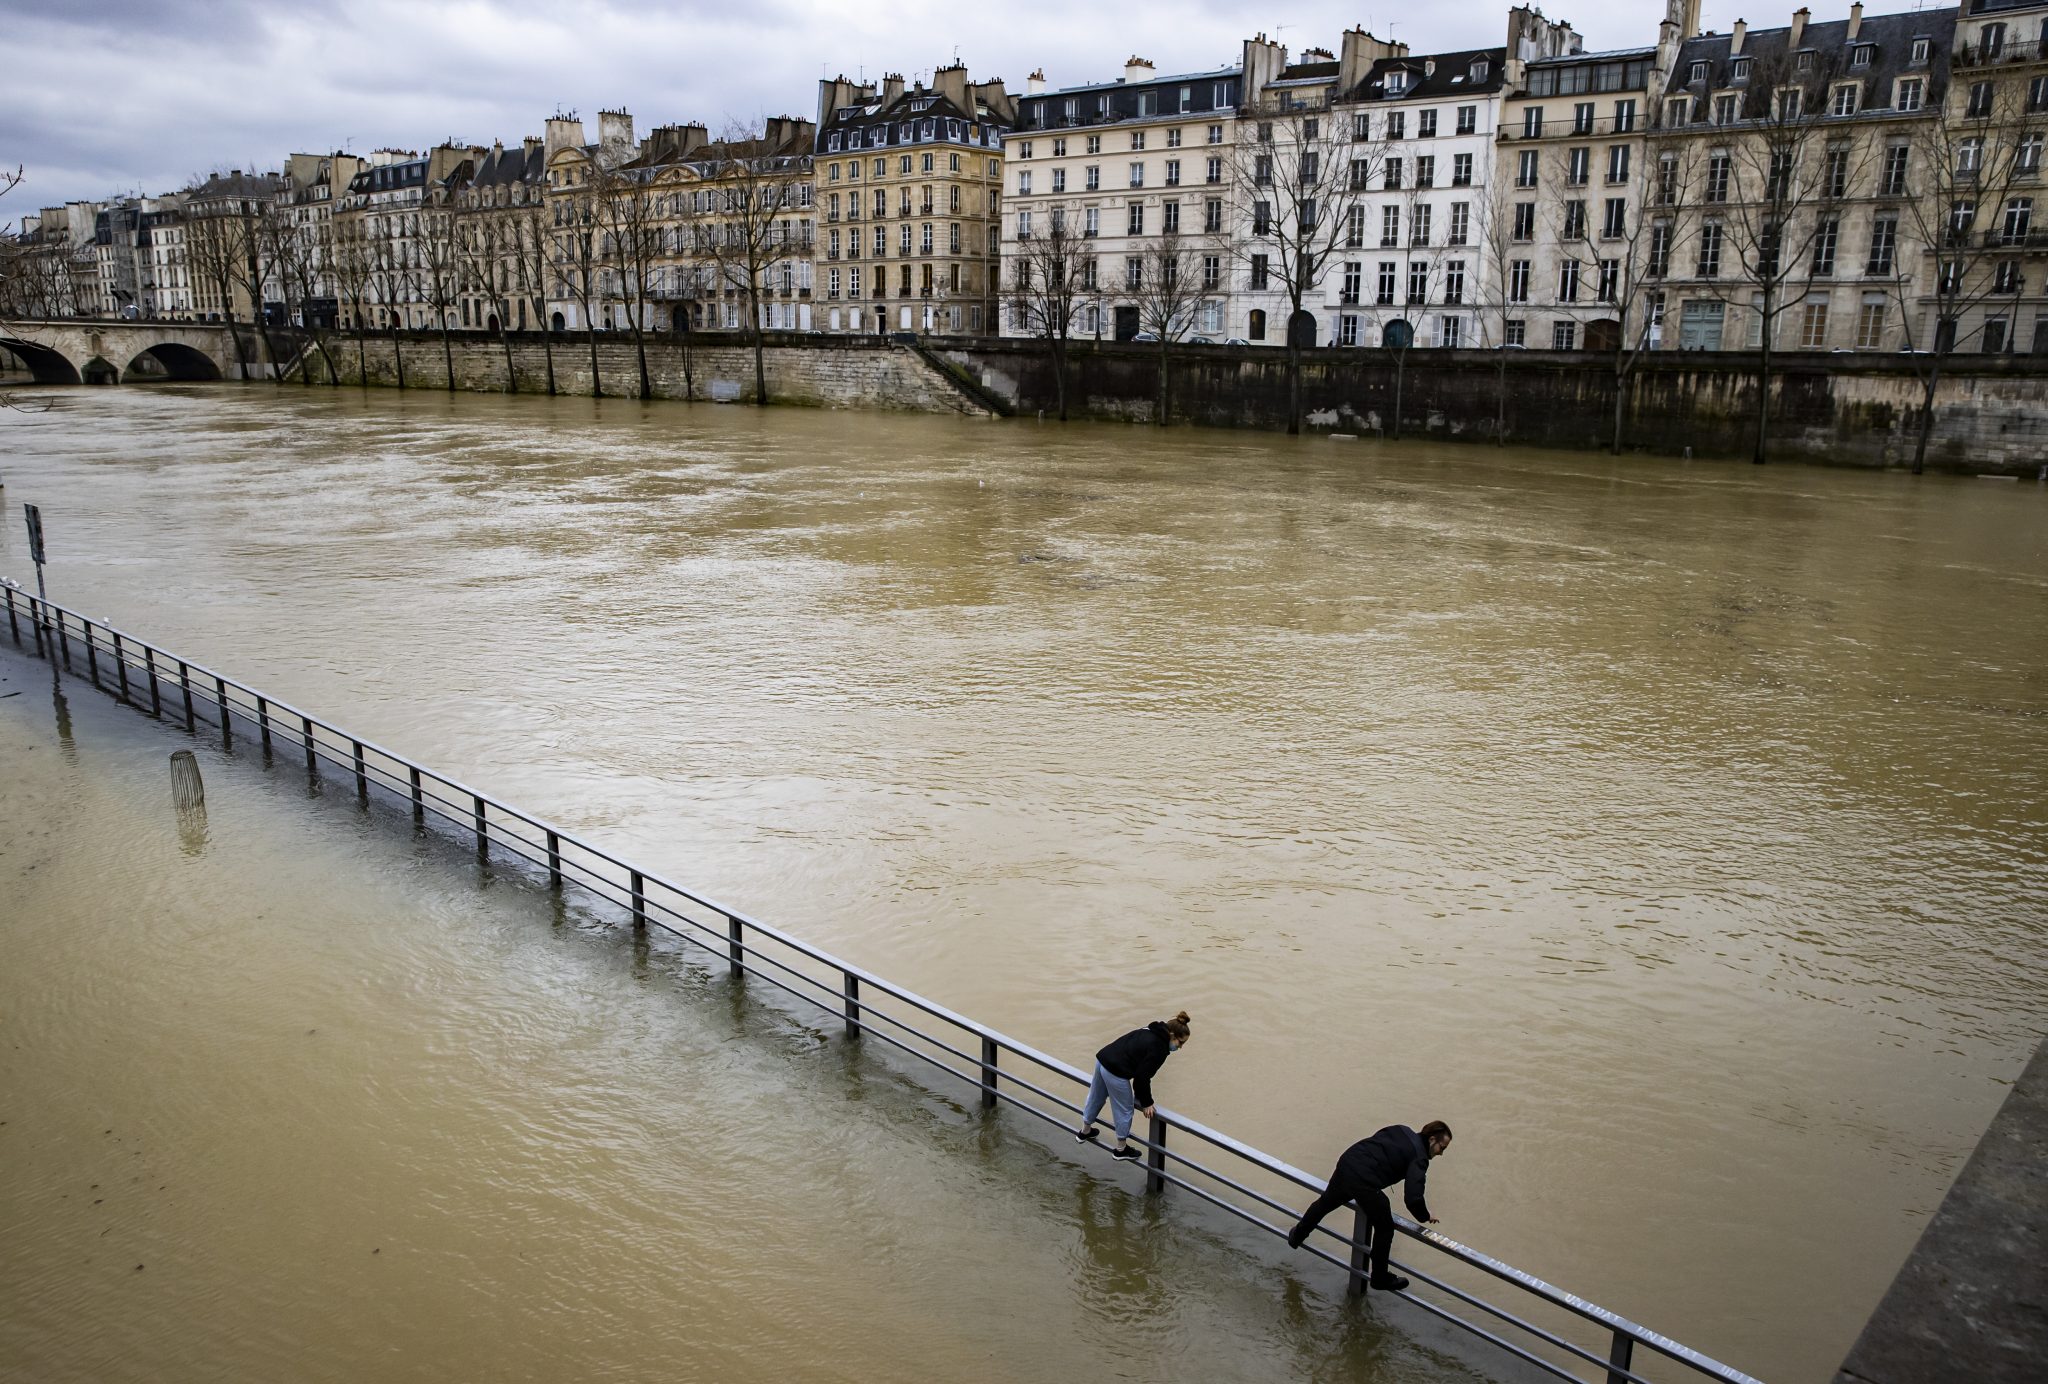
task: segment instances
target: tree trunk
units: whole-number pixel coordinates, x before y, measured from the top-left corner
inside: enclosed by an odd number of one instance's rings
[[[1157,426],[1164,427],[1169,425],[1169,377],[1168,344],[1162,335],[1159,347],[1157,397],[1155,409],[1155,422]]]
[[[647,359],[643,325],[637,319],[634,323],[634,333],[637,357],[639,385],[639,398],[644,401],[652,398],[651,384]]]
[[[1301,428],[1301,352],[1294,333],[1291,315],[1288,326],[1287,364],[1288,382],[1288,421],[1287,432],[1290,436],[1299,435]]]
[[[603,398],[600,371],[595,322],[586,304],[585,309],[588,347],[592,379],[592,397]]]
[[[444,350],[444,365],[446,372],[446,384],[447,392],[454,393],[457,388],[453,365],[452,344],[446,318],[446,312],[444,308],[436,314],[441,318],[440,334]]]
[[[543,314],[545,305],[543,300],[537,306],[536,311],[543,340],[547,396],[554,397],[558,390],[552,355],[552,327]]]
[[[1391,435],[1393,440],[1400,440],[1405,378],[1405,365],[1406,347],[1396,348],[1395,387]]]
[[[359,314],[353,326],[358,349],[358,386],[367,386],[366,340]]]
[[[336,365],[323,337],[316,332],[313,338],[315,345],[328,372],[330,387],[338,387],[338,371]]]
[[[1068,421],[1066,349],[1065,338],[1058,336],[1048,336],[1049,353],[1053,366],[1059,422]]]
[[[500,317],[499,337],[506,365],[506,393],[511,394],[519,393],[518,388],[512,346],[509,334],[505,326],[507,314]]]
[[[766,406],[768,402],[765,379],[764,349],[758,299],[754,292],[750,291],[749,308],[753,347],[757,406]]]
[[[226,323],[234,353],[238,376],[245,384],[248,379],[248,362],[235,327],[236,321],[231,311],[224,311],[223,316]]]
[[[1767,462],[1767,453],[1770,406],[1771,354],[1768,325],[1761,347],[1758,375],[1758,394],[1755,435],[1752,462],[1761,466]]]
[[[1629,367],[1618,355],[1615,370],[1615,377],[1613,423],[1610,450],[1612,455],[1621,456],[1623,444],[1624,401],[1630,373]]]
[[[395,365],[397,387],[402,390],[407,387],[406,383],[402,349],[396,317],[391,318],[390,333]]]
[[[1931,438],[1934,422],[1934,402],[1938,386],[1943,356],[1938,351],[1931,361],[1925,384],[1922,415],[1917,433],[1915,449],[1911,473],[1915,475],[1923,474],[1926,454]]]

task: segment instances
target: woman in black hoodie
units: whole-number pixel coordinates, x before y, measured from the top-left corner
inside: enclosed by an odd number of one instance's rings
[[[1076,1140],[1084,1143],[1097,1139],[1095,1121],[1106,1100],[1111,1106],[1117,1140],[1111,1156],[1121,1160],[1136,1161],[1140,1154],[1127,1143],[1135,1107],[1150,1120],[1154,1112],[1150,1081],[1170,1054],[1184,1046],[1190,1035],[1189,1016],[1184,1010],[1170,1020],[1152,1022],[1119,1038],[1099,1051]]]

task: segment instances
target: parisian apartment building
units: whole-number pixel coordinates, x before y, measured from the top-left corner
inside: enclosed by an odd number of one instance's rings
[[[516,142],[285,156],[279,172],[228,170],[168,193],[42,208],[7,245],[9,295],[38,312],[251,320],[398,330],[733,330],[748,321],[790,332],[1031,336],[1045,329],[1017,287],[1049,236],[1072,242],[1076,289],[1065,329],[1071,337],[1359,348],[1864,352],[1927,349],[2048,353],[2048,229],[2035,226],[2048,117],[2048,0],[1974,0],[1880,13],[1860,2],[1817,15],[1807,5],[1706,32],[1698,0],[1648,0],[1621,45],[1590,49],[1571,23],[1523,4],[1506,8],[1498,45],[1431,51],[1357,28],[1299,51],[1255,33],[1224,66],[1165,74],[1136,53],[1108,80],[1061,84],[1034,69],[1019,92],[954,62],[919,77],[820,81],[815,117],[778,116],[750,128],[667,123],[638,138],[626,111],[600,112],[594,132],[561,111]]]

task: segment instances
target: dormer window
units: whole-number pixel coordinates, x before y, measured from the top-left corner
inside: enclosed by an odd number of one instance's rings
[[[1813,70],[1815,56],[1812,50],[1803,50],[1795,55],[1795,71],[1802,73],[1809,73]]]
[[[1489,79],[1490,69],[1490,63],[1484,59],[1473,60],[1470,66],[1469,73],[1472,82],[1484,82]]]
[[[1862,69],[1867,68],[1871,65],[1875,51],[1875,46],[1870,44],[1857,44],[1852,47],[1851,53],[1850,64],[1853,69]]]
[[[1930,39],[1923,37],[1912,40],[1910,61],[1915,65],[1925,64],[1929,61],[1931,44]]]
[[[1709,65],[1706,61],[1696,61],[1691,64],[1690,69],[1689,82],[1698,83],[1708,81]]]
[[[1408,74],[1404,71],[1397,70],[1388,73],[1385,79],[1385,92],[1391,96],[1400,94],[1406,90]]]
[[[1738,57],[1732,62],[1731,77],[1731,83],[1743,83],[1749,79],[1752,59],[1746,57]]]

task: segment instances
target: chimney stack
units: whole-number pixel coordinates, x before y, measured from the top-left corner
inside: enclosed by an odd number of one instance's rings
[[[1792,13],[1787,42],[1788,51],[1796,52],[1802,45],[1805,28],[1810,19],[1810,10],[1803,6]]]
[[[932,84],[934,91],[970,116],[974,113],[968,93],[968,70],[964,65],[955,63],[936,70],[933,75]]]
[[[1123,80],[1127,83],[1133,83],[1149,79],[1155,72],[1154,64],[1143,58],[1135,55],[1128,59],[1125,67]]]
[[[1047,80],[1042,68],[1032,70],[1026,80],[1027,95],[1038,95],[1043,94],[1046,88]]]
[[[1863,7],[1861,0],[1851,4],[1847,28],[1847,39],[1852,42],[1858,38],[1863,14]]]
[[[1730,53],[1731,57],[1741,55],[1747,29],[1746,20],[1739,18],[1733,24],[1731,32]]]

